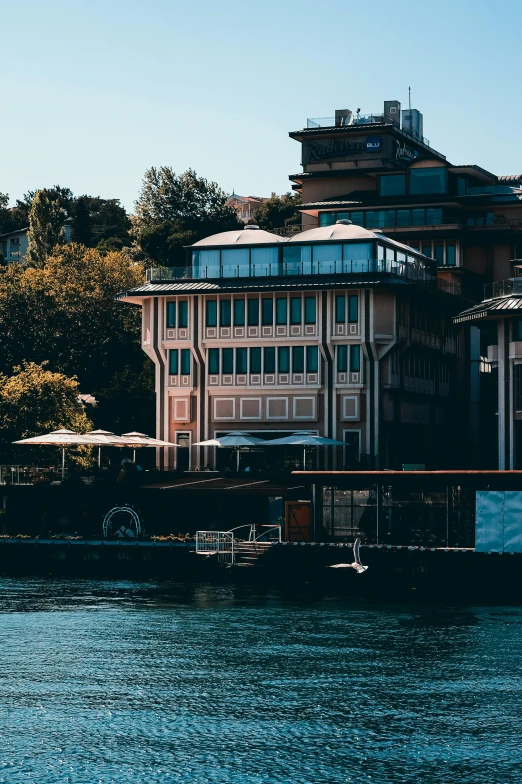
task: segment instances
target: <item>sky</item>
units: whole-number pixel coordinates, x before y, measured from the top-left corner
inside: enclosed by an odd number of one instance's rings
[[[0,169],[0,192],[10,194],[11,204],[25,192],[58,184],[75,192],[118,199],[131,211],[147,167],[167,165],[179,173],[191,167],[200,175],[217,182],[226,192],[262,196],[290,191],[289,174],[300,172],[300,144],[288,138],[288,132],[305,127],[307,118],[333,116],[335,108],[361,108],[362,113],[381,112],[384,99],[399,100],[406,109],[411,85],[412,105],[424,114],[424,136],[454,164],[477,164],[497,174],[522,173],[522,111],[519,54],[522,25],[522,0],[433,0],[427,4],[411,0],[262,0],[231,3],[217,0],[0,0],[2,35],[2,110]]]

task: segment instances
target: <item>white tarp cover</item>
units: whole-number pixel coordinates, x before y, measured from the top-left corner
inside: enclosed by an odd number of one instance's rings
[[[479,552],[522,552],[522,491],[476,491],[476,520],[475,524],[476,532],[475,549]]]

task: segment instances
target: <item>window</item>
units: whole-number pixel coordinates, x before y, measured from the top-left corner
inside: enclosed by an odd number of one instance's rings
[[[396,212],[396,226],[400,227],[407,226],[411,226],[411,217],[409,209],[398,209]]]
[[[178,302],[178,328],[186,328],[188,325],[188,301],[184,300]]]
[[[247,348],[236,348],[236,374],[247,374]]]
[[[174,349],[169,351],[169,375],[177,375],[179,371],[179,353],[178,349]]]
[[[522,340],[522,319],[517,319],[514,321],[513,328],[513,340],[518,341]],[[521,366],[518,367],[522,367],[522,364]]]
[[[292,297],[290,300],[290,323],[294,325],[301,324],[301,298]]]
[[[442,265],[444,262],[444,247],[443,243],[439,243],[435,242],[434,245],[434,252],[433,256],[437,263],[437,264]]]
[[[176,302],[167,302],[167,328],[176,328]]]
[[[352,345],[350,349],[350,372],[360,372],[360,345]]]
[[[206,300],[206,327],[217,327],[217,300]]]
[[[425,217],[425,209],[411,209],[411,225],[416,226],[422,226],[426,224]]]
[[[449,266],[456,266],[456,246],[453,244],[446,244],[446,264]]]
[[[262,325],[273,325],[273,298],[262,298]]]
[[[256,297],[256,299],[248,299],[248,326],[259,326],[259,301]]]
[[[261,276],[278,275],[278,254],[279,252],[277,247],[268,247],[264,248],[251,248],[251,272],[252,276]]]
[[[457,191],[458,195],[466,195],[467,191],[467,177],[465,176],[459,176],[457,179]]]
[[[288,347],[278,347],[278,373],[288,373],[290,369],[290,353]]]
[[[337,372],[347,372],[348,367],[347,363],[348,351],[348,347],[345,345],[338,345],[336,350],[337,352]]]
[[[428,168],[416,168],[410,169],[410,194],[445,193],[447,176],[446,169],[442,167],[432,167]]]
[[[349,317],[348,319],[350,323],[358,323],[358,295],[350,295],[348,299],[349,299]]]
[[[351,219],[353,224],[361,226],[364,226],[364,212],[360,211],[356,211],[351,213]]]
[[[221,255],[222,273],[224,277],[246,277],[250,276],[250,252],[248,248],[236,248],[232,249],[221,250]]]
[[[314,373],[318,372],[318,346],[306,346],[306,369],[307,373]]]
[[[336,323],[344,323],[346,320],[346,299],[344,295],[337,295],[335,299],[335,317]]]
[[[438,225],[442,224],[442,208],[427,208],[426,211],[426,225]]]
[[[320,219],[320,226],[327,226],[335,224],[337,217],[337,213],[333,212],[322,212],[319,217]]]
[[[316,297],[305,297],[305,324],[316,324]]]
[[[324,244],[312,246],[313,258],[313,266],[314,272],[330,274],[337,269],[340,271],[342,270],[342,245],[338,244],[334,244],[324,243]]]
[[[220,250],[208,250],[206,251],[194,251],[192,257],[193,274],[196,279],[205,278],[220,277]]]
[[[231,299],[220,299],[220,327],[231,327]]]
[[[390,211],[386,210],[371,210],[366,212],[366,224],[367,228],[381,228],[385,226],[390,224],[390,219],[392,226],[394,221],[389,216]]]
[[[190,375],[191,369],[191,353],[190,349],[181,349],[181,375]]]
[[[406,194],[406,178],[405,174],[397,174],[393,175],[382,176],[379,178],[380,182],[380,197],[393,196],[401,196]]]
[[[293,346],[292,349],[292,373],[300,373],[304,372],[304,346]]]
[[[256,374],[261,373],[261,348],[250,348],[250,374]]]
[[[423,243],[422,246],[421,250],[422,254],[430,258],[432,258],[432,247],[431,242],[427,243]]]
[[[285,266],[284,272],[287,274],[309,274],[311,271],[311,246],[302,246],[292,243],[283,247],[283,259]]]
[[[220,351],[216,348],[211,348],[208,353],[209,363],[209,374],[219,374],[220,363],[219,358]]]
[[[275,373],[275,347],[266,347],[264,350],[264,373]]]
[[[233,374],[233,348],[223,348],[222,351],[222,373]]]
[[[245,326],[245,303],[244,299],[234,299],[234,326]]]
[[[276,324],[281,325],[287,325],[287,298],[286,297],[282,298],[276,298]]]

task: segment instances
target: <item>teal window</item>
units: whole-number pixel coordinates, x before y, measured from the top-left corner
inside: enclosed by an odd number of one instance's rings
[[[234,326],[245,326],[245,303],[244,299],[234,299]]]
[[[449,266],[456,266],[456,246],[453,244],[446,244],[446,264]]]
[[[178,349],[174,349],[169,351],[169,375],[177,375],[179,371],[179,353]]]
[[[290,323],[294,325],[301,324],[301,297],[292,297],[290,300]]]
[[[248,299],[248,326],[259,326],[259,301],[256,297],[256,299]]]
[[[383,210],[372,210],[366,212],[366,228],[382,228],[386,226],[393,225],[395,219],[389,215],[394,211]]]
[[[222,373],[233,374],[233,348],[223,348],[222,351]]]
[[[439,266],[444,264],[444,248],[443,243],[437,243],[437,241],[434,245],[434,258]]]
[[[281,325],[287,325],[287,303],[288,301],[286,297],[282,298],[276,298],[276,324]]]
[[[346,319],[346,299],[344,295],[337,295],[335,299],[335,317],[336,323],[345,323]]]
[[[221,250],[221,255],[222,273],[223,277],[250,277],[250,252],[249,248],[236,248],[232,249]]]
[[[292,373],[300,373],[304,372],[304,346],[293,346],[292,349]]]
[[[266,347],[264,350],[264,373],[275,373],[275,363],[276,359],[275,352],[275,347]]]
[[[457,189],[458,195],[466,195],[467,191],[467,177],[465,176],[459,176],[457,180]]]
[[[427,208],[426,211],[426,225],[442,225],[442,208]]]
[[[181,349],[181,367],[180,371],[181,375],[190,375],[191,369],[191,353],[190,349]]]
[[[397,174],[393,175],[388,175],[379,177],[380,183],[380,196],[384,197],[389,196],[403,196],[406,192],[406,178],[405,174]]]
[[[217,300],[206,300],[206,327],[217,327]]]
[[[207,250],[205,251],[194,251],[192,257],[193,274],[196,279],[203,278],[209,278],[220,277],[220,250]]]
[[[324,244],[312,246],[313,258],[313,268],[314,272],[330,274],[337,269],[341,272],[342,263],[342,245],[338,244],[332,244],[324,243]]]
[[[430,258],[432,257],[432,247],[431,242],[427,243],[423,243],[422,246],[422,254]]]
[[[310,274],[311,270],[311,246],[302,246],[290,243],[283,247],[284,274]]]
[[[347,372],[348,367],[347,363],[348,351],[348,347],[345,345],[338,345],[336,350],[337,354],[337,372]]]
[[[176,302],[167,302],[167,328],[176,328]]]
[[[398,209],[396,212],[396,226],[400,227],[411,226],[411,215],[409,209]]]
[[[231,299],[220,299],[220,327],[227,327],[231,326]]]
[[[426,224],[425,215],[425,209],[411,209],[411,225],[416,226],[422,226]]]
[[[416,194],[445,193],[447,188],[447,173],[445,168],[441,167],[431,167],[429,168],[418,168],[410,169],[410,194],[414,195]]]
[[[236,374],[247,374],[247,348],[236,348]]]
[[[250,349],[250,374],[256,374],[261,373],[261,348],[256,347]]]
[[[359,319],[358,308],[358,295],[350,295],[348,299],[348,319],[350,323],[357,323]]]
[[[306,367],[307,373],[313,373],[318,372],[318,346],[306,346]]]
[[[210,348],[208,354],[208,368],[210,374],[219,374],[220,362],[220,350],[216,348]]]
[[[262,298],[262,325],[273,325],[273,300],[270,296],[270,298]]]
[[[327,226],[335,224],[338,215],[334,212],[321,212],[319,218],[320,226]]]
[[[304,304],[305,302],[305,324],[316,324],[316,297],[305,297]]]
[[[360,226],[364,226],[365,224],[365,216],[363,211],[356,211],[351,213],[351,219],[353,224]]]
[[[178,302],[178,328],[186,328],[188,325],[188,301],[184,300]]]
[[[350,349],[350,372],[360,372],[360,345],[352,345]]]
[[[278,373],[288,373],[290,370],[290,355],[289,348],[284,346],[278,348]]]
[[[278,266],[279,252],[277,247],[268,247],[264,248],[251,248],[251,272],[252,276],[266,276],[278,274]]]

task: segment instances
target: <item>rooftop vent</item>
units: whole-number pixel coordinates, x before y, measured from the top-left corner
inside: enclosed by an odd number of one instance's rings
[[[336,224],[347,225],[351,225],[352,223],[352,221],[348,219],[340,219],[336,221]]]
[[[250,230],[259,230],[260,227],[257,225],[247,225],[243,228]]]

